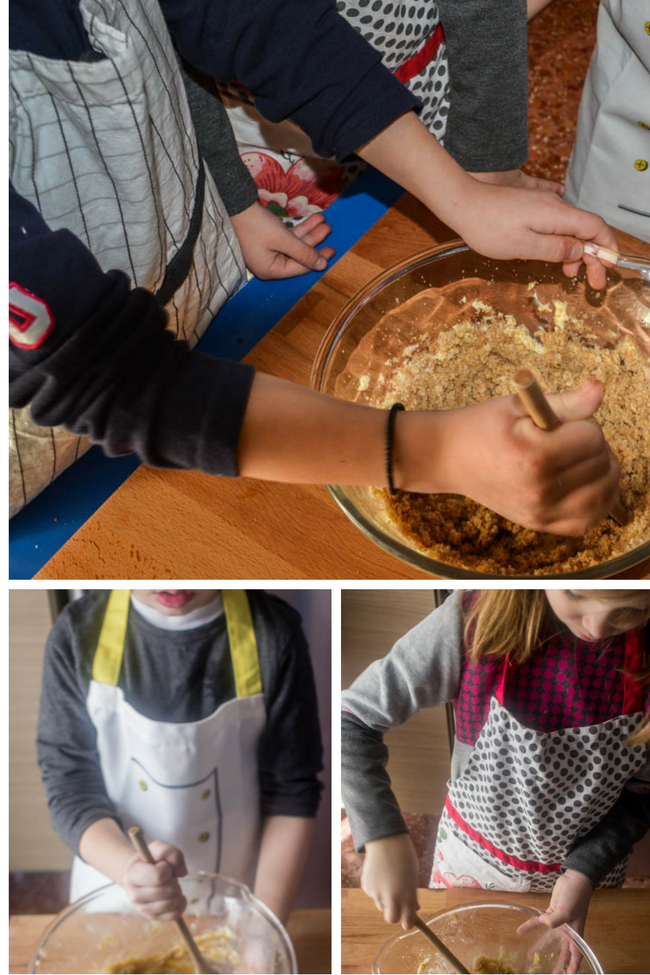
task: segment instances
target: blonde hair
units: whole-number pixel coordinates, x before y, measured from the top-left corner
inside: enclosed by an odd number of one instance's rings
[[[465,642],[470,647],[469,656],[474,663],[483,657],[500,657],[509,654],[514,663],[519,665],[526,661],[554,632],[554,617],[544,590],[481,590],[468,614],[465,627]],[[642,592],[648,596],[648,619],[650,619],[650,590],[626,590],[622,589],[576,590],[571,591],[604,602],[628,597],[638,597]],[[635,745],[650,742],[650,713],[641,727],[627,740],[627,744]],[[632,676],[643,679],[650,678],[650,659],[646,647],[645,667]],[[627,611],[622,609],[619,625],[625,625]]]

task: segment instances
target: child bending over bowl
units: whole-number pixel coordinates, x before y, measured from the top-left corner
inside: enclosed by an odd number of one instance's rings
[[[134,451],[146,464],[282,481],[387,485],[384,460],[386,414],[334,399],[254,370],[246,364],[213,358],[189,349],[244,278],[244,265],[269,278],[325,267],[332,250],[316,251],[328,231],[317,214],[294,235],[251,197],[229,126],[203,110],[190,85],[191,112],[176,54],[183,55],[188,73],[240,81],[254,91],[259,109],[270,119],[293,118],[310,134],[320,154],[343,159],[354,153],[401,183],[477,250],[499,259],[530,258],[561,262],[582,261],[584,240],[613,248],[616,238],[601,218],[568,205],[555,193],[475,179],[450,156],[418,118],[420,103],[381,62],[381,56],[337,12],[330,0],[276,0],[262,5],[247,1],[126,0],[122,3],[12,0],[10,24],[11,68],[10,316],[11,510],[17,511],[93,442],[112,456]],[[464,493],[533,529],[580,534],[607,514],[617,490],[618,468],[595,421],[590,420],[603,392],[592,387],[565,400],[564,426],[550,434],[538,432],[510,399],[448,416],[430,413],[399,418],[396,486],[417,491]],[[595,288],[605,283],[605,268],[587,254],[587,272]],[[476,443],[481,446],[486,467],[466,463]]]
[[[70,895],[73,901],[111,880],[122,885],[135,907],[146,917],[162,921],[178,917],[186,906],[177,878],[188,872],[211,871],[244,882],[282,921],[286,921],[309,850],[320,793],[321,746],[316,697],[308,650],[298,614],[281,600],[260,590],[169,590],[95,591],[71,603],[58,618],[47,643],[38,729],[38,757],[54,827],[74,853]],[[142,827],[156,864],[143,863],[125,835],[133,824]]]
[[[440,819],[429,887],[469,887],[519,892],[550,891],[550,902],[541,920],[551,928],[566,923],[582,935],[593,889],[622,885],[630,851],[650,828],[650,592],[646,590],[545,590],[459,591],[396,643],[389,654],[366,669],[343,695],[342,738],[343,796],[357,850],[366,852],[360,884],[389,922],[409,928],[417,907],[417,857],[386,773],[388,751],[382,737],[424,708],[454,702],[455,737],[447,799]]]

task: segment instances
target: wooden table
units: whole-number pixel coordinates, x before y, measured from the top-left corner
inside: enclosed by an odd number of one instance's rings
[[[290,916],[287,928],[297,954],[299,972],[309,975],[326,975],[331,972],[330,949],[331,923],[331,912],[325,909],[295,910]],[[11,918],[9,932],[9,975],[20,975],[25,972],[33,949],[38,943],[43,932],[53,919],[53,915],[19,915]]]
[[[585,931],[585,939],[592,949],[606,973],[647,973],[650,953],[650,890],[631,890],[602,890],[594,892]],[[373,903],[360,889],[343,889],[342,894],[342,975],[371,972],[373,958],[383,943],[399,930],[394,926],[386,924]],[[542,910],[548,906],[549,894],[522,894],[459,889],[443,891],[424,889],[419,891],[420,912],[423,916],[461,903],[488,898],[533,907]]]
[[[156,470],[142,466],[128,479],[35,576],[42,579],[429,579],[433,577],[389,555],[364,537],[337,507],[324,487],[284,485],[252,480],[233,481],[190,472]],[[246,358],[260,369],[306,385],[317,349],[332,320],[350,298],[373,277],[397,261],[456,236],[413,198],[405,194],[338,263],[331,268]],[[634,578],[650,578],[650,559],[625,575]],[[620,236],[623,250],[650,252],[650,247]]]

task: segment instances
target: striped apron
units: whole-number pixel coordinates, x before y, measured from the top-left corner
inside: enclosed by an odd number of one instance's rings
[[[89,248],[104,271],[120,269],[128,275],[133,285],[155,292],[168,314],[168,326],[176,336],[194,345],[218,310],[246,279],[241,251],[214,182],[200,160],[185,90],[168,30],[157,0],[81,0],[80,9],[93,52],[92,60],[70,62],[45,58],[23,51],[10,51],[10,177],[17,191],[35,205],[52,230],[68,228]],[[26,410],[14,411],[10,422],[12,514],[38,493],[91,444],[64,430],[36,426]]]

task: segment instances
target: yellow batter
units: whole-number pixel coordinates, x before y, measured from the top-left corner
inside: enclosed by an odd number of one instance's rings
[[[165,951],[145,956],[134,953],[127,958],[107,967],[104,971],[109,975],[173,975],[193,975],[194,967],[184,943],[181,941]],[[229,928],[224,927],[216,931],[201,935],[195,938],[196,943],[205,959],[217,973],[221,971],[220,963],[227,962],[229,970],[238,964],[239,956],[232,946],[235,935]]]
[[[473,964],[472,970],[473,975],[515,975],[515,970],[507,965],[504,960],[502,954],[497,960],[484,955],[479,955],[475,960]],[[429,955],[419,966],[417,970],[417,975],[433,975],[434,970],[431,967],[431,958]],[[535,972],[539,966],[540,960],[539,954],[536,952],[534,956],[533,965],[530,972]]]

